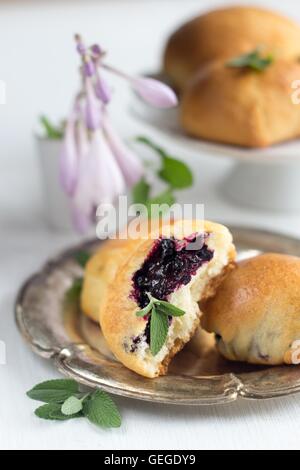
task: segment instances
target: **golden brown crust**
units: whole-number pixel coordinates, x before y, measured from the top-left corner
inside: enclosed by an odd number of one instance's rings
[[[298,25],[289,19],[277,13],[256,7],[231,7],[212,11],[197,17],[186,23],[173,33],[166,46],[164,57],[164,71],[178,89],[182,90],[197,70],[208,62],[222,58],[227,59],[254,49],[258,46],[264,46],[266,52],[270,52],[278,58],[295,59],[300,55],[300,29]]]
[[[205,330],[222,336],[218,343],[220,352],[228,359],[246,361],[251,363],[272,365],[285,363],[291,363],[292,344],[300,338],[300,258],[279,254],[266,254],[241,262],[226,278],[217,291],[216,295],[202,306],[203,314],[201,323]]]
[[[108,286],[115,276],[119,268],[119,266],[126,262],[127,258],[131,255],[132,250],[135,248],[138,241],[129,239],[124,240],[120,239],[113,239],[102,243],[98,251],[91,257],[86,266],[84,276],[84,281],[81,296],[81,308],[84,314],[88,316],[97,323],[99,320],[99,311],[105,299]]]
[[[135,248],[134,252],[119,269],[107,292],[104,304],[100,312],[100,324],[105,338],[110,348],[117,358],[127,367],[138,373],[147,377],[153,377],[166,372],[167,366],[170,360],[183,346],[188,340],[200,322],[197,318],[187,337],[182,341],[176,341],[168,355],[162,361],[158,368],[151,369],[150,359],[148,360],[146,355],[143,360],[136,354],[131,353],[129,350],[132,342],[132,338],[143,335],[145,328],[145,319],[136,317],[135,313],[139,308],[131,295],[133,274],[139,269],[153,245],[153,240],[149,239],[144,241]],[[168,225],[163,227],[160,232],[162,236],[166,235],[181,239],[193,233],[204,232],[213,234],[216,251],[216,256],[218,256],[218,250],[224,247],[224,243],[230,256],[230,261],[234,254],[231,241],[232,239],[227,229],[220,225],[209,222],[197,221],[177,221],[172,226]]]
[[[183,94],[180,109],[180,117],[183,128],[191,135],[209,140],[249,147],[263,147],[282,141],[298,137],[300,133],[300,107],[293,103],[291,97],[292,90],[291,85],[295,78],[300,76],[300,63],[281,60],[276,61],[262,72],[257,72],[252,70],[227,67],[224,61],[211,63],[194,78]]]

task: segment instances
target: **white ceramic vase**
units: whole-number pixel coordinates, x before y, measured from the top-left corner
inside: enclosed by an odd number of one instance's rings
[[[62,143],[60,139],[55,140],[37,136],[36,139],[42,177],[42,182],[44,197],[44,214],[48,225],[51,229],[59,231],[69,231],[73,230],[71,219],[70,204],[69,199],[64,192],[63,192],[59,182],[59,156]]]

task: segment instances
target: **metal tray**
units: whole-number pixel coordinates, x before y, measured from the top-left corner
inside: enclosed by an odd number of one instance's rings
[[[65,293],[75,278],[82,275],[82,270],[74,259],[74,255],[77,251],[84,250],[94,251],[99,245],[99,240],[93,240],[79,245],[66,251],[49,262],[23,285],[17,297],[15,311],[17,323],[21,333],[35,353],[52,361],[63,374],[91,387],[100,387],[114,394],[148,401],[181,405],[199,405],[220,404],[234,401],[239,397],[255,399],[264,399],[287,395],[300,391],[300,367],[291,366],[273,367],[258,367],[240,363],[233,363],[221,358],[213,346],[202,351],[192,342],[172,360],[168,375],[154,379],[146,379],[128,370],[112,356],[106,345],[98,325],[87,319],[81,314],[77,305],[66,306],[64,299]],[[287,236],[250,228],[230,227],[240,258],[252,256],[264,251],[280,252],[300,256],[300,241]]]

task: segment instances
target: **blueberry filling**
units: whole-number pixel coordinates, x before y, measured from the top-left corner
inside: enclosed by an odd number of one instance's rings
[[[148,292],[154,297],[161,300],[166,300],[170,294],[180,287],[189,283],[192,277],[203,264],[210,261],[213,257],[213,251],[209,249],[205,242],[208,235],[204,234],[187,238],[185,241],[180,240],[163,238],[156,241],[148,256],[141,267],[133,276],[133,284],[132,297],[141,308],[143,308],[149,303]],[[144,318],[147,321],[143,335],[133,338],[130,351],[134,352],[138,349],[138,344],[143,340],[150,344],[150,318]],[[170,317],[168,322],[172,322],[172,317]],[[195,246],[188,246],[193,243]]]
[[[181,286],[186,285],[190,282],[192,277],[203,264],[210,261],[213,256],[213,251],[209,249],[205,241],[206,235],[197,235],[192,239],[188,239],[187,243],[182,247],[182,242],[173,238],[168,239],[164,238],[158,240],[154,245],[148,256],[141,267],[133,276],[133,289],[132,296],[139,306],[143,309],[149,302],[147,292],[156,298],[162,300],[167,300],[168,296]],[[195,243],[195,248],[190,245]]]

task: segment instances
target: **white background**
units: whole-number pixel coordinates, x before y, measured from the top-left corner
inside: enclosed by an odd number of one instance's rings
[[[33,131],[39,113],[44,112],[54,118],[62,118],[69,108],[72,95],[77,85],[77,60],[72,40],[73,32],[81,32],[89,42],[99,41],[109,51],[110,61],[131,72],[145,71],[158,69],[164,40],[175,26],[194,13],[227,2],[178,0],[40,1],[2,1],[0,5],[0,79],[7,83],[7,104],[0,106],[0,337],[7,344],[7,364],[0,367],[0,448],[79,449],[138,449],[293,448],[300,448],[300,395],[264,402],[239,401],[227,406],[194,408],[156,405],[125,399],[116,399],[122,411],[123,423],[121,429],[105,431],[92,426],[83,420],[60,423],[43,422],[32,415],[36,404],[25,397],[25,392],[36,383],[59,375],[51,364],[31,353],[21,338],[14,324],[13,311],[14,299],[21,282],[49,257],[76,240],[75,235],[57,234],[48,231],[44,222],[41,184],[38,161],[34,146]],[[205,203],[206,217],[226,222],[274,229],[300,236],[300,215],[293,214],[266,213],[238,207],[225,200],[219,189],[219,184],[233,164],[227,159],[198,154],[186,159],[193,166],[197,181],[194,189],[182,193],[181,198]],[[150,131],[131,119],[127,111],[129,96],[126,86],[116,80],[116,92],[112,111],[116,122],[124,136],[130,137],[141,131],[154,136]],[[276,8],[300,20],[300,4],[294,0],[276,1],[266,0],[255,3]]]

